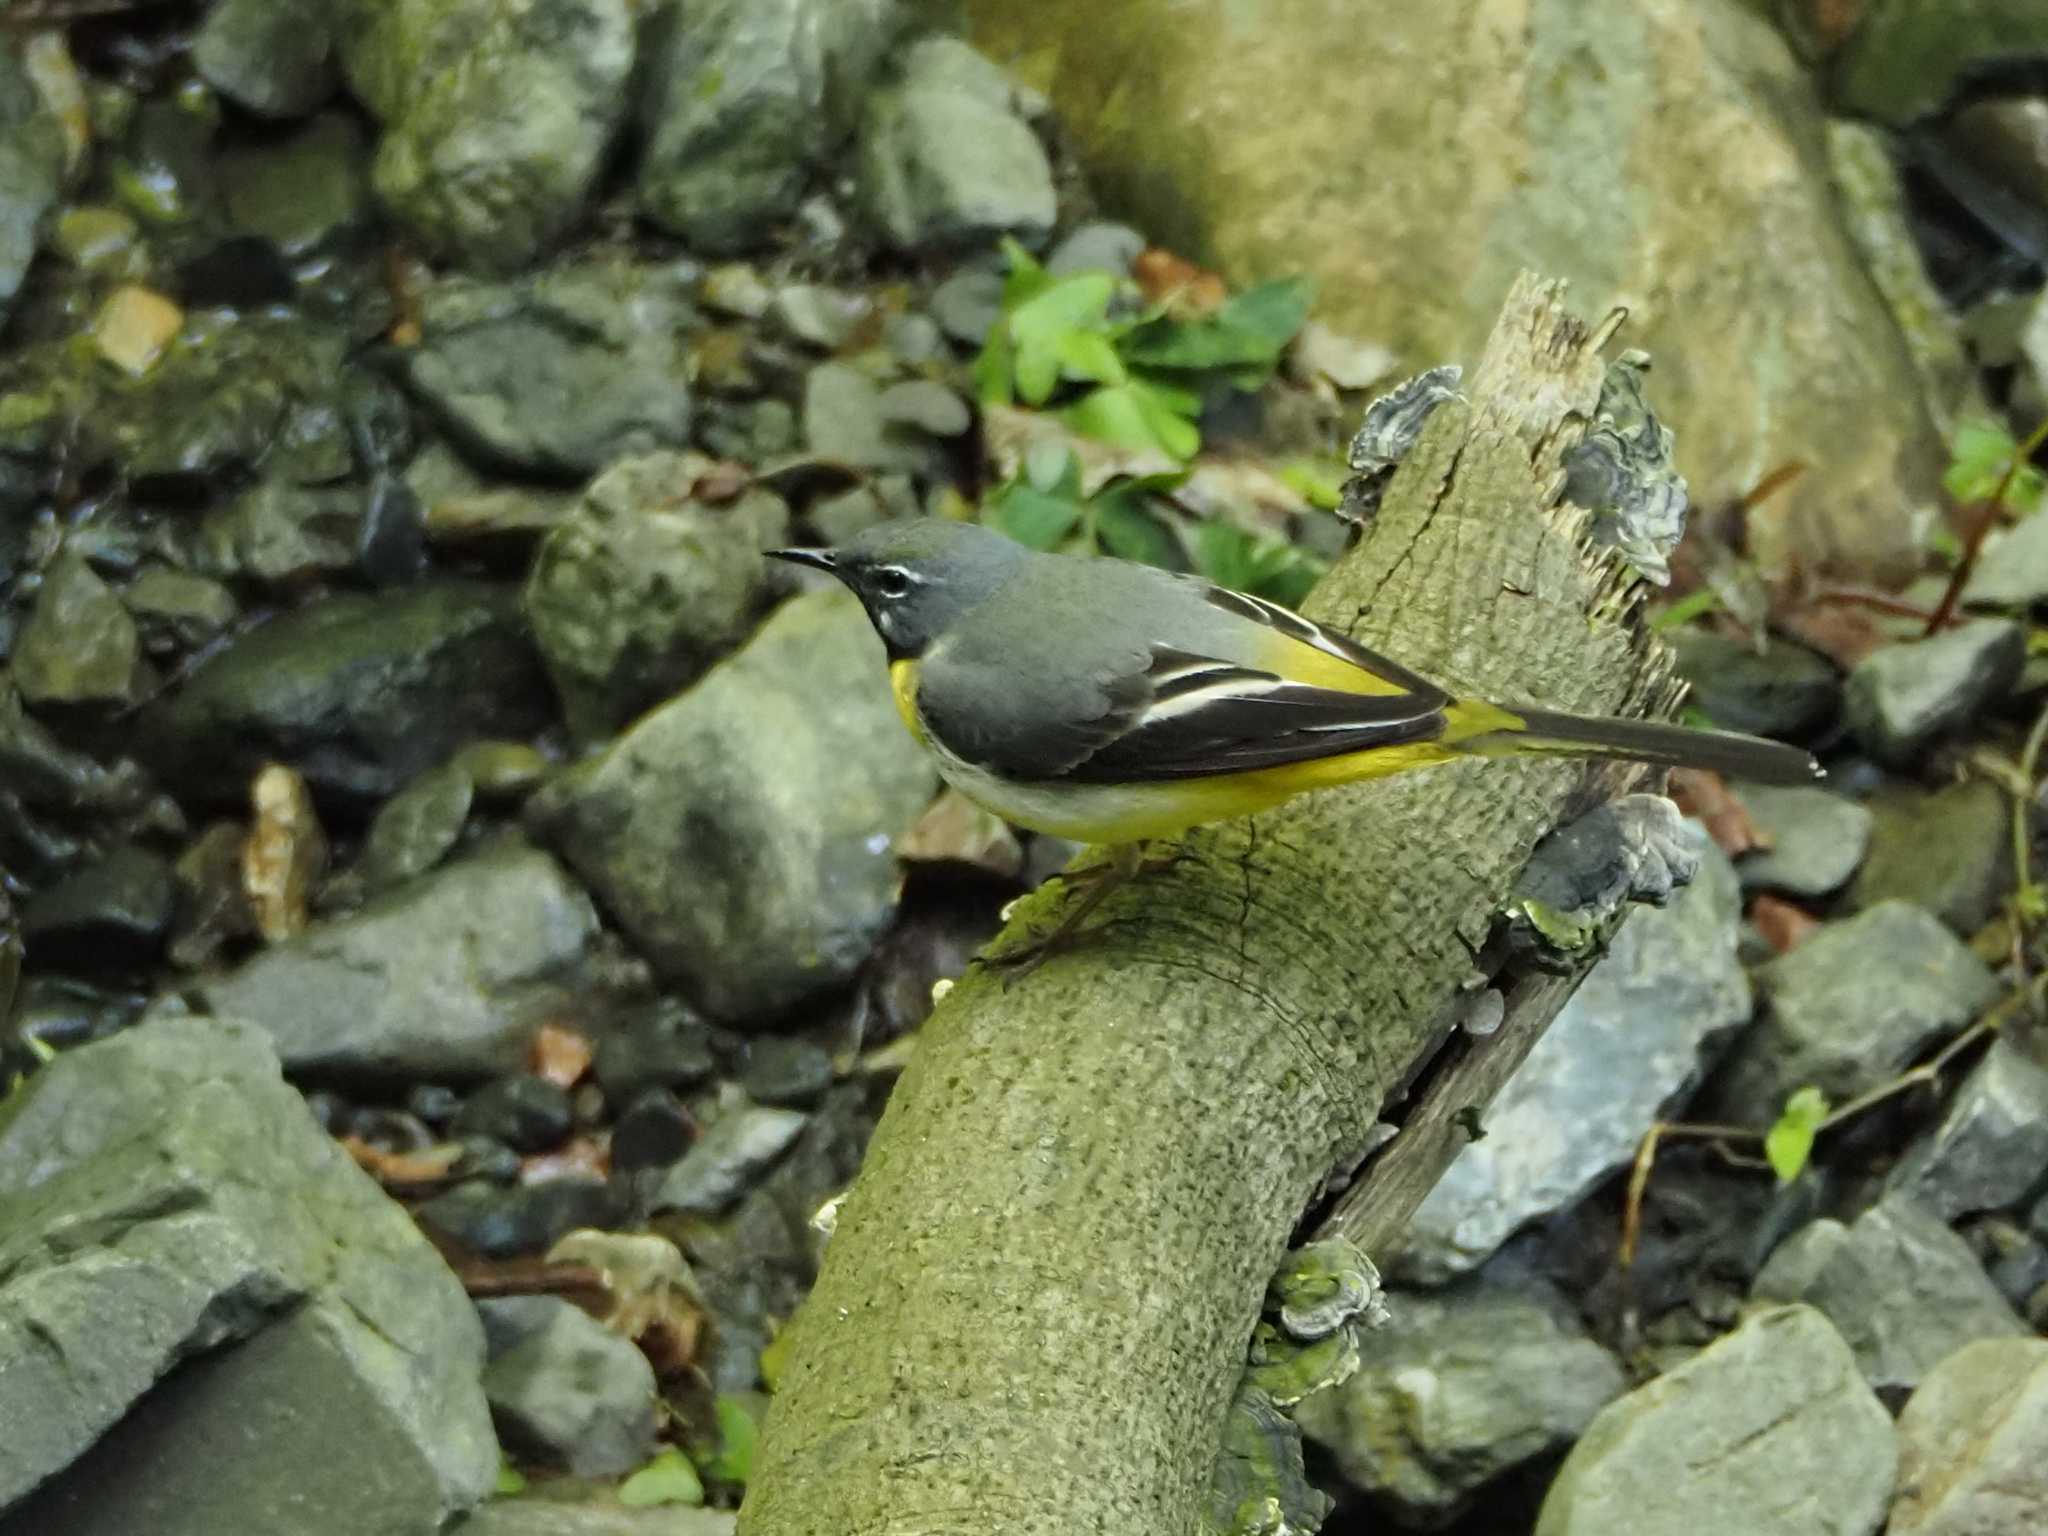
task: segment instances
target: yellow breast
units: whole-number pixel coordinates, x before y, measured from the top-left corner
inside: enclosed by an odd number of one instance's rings
[[[918,680],[917,662],[915,658],[905,658],[891,663],[889,669],[892,692],[904,725],[915,740],[922,744],[926,744],[926,736],[917,712],[916,699]]]

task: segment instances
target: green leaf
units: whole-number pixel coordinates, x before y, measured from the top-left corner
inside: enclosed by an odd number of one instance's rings
[[[992,328],[973,366],[973,376],[977,397],[983,404],[1008,406],[1014,402],[1013,374],[1015,365],[1015,354],[1006,322],[999,320]]]
[[[1039,439],[1026,449],[1023,462],[1024,479],[1035,489],[1075,500],[1081,500],[1081,468],[1078,456],[1068,442],[1056,439]]]
[[[1061,371],[1069,379],[1103,382],[1121,382],[1125,375],[1125,370],[1110,339],[1102,333],[1077,331],[1065,333],[1056,344]]]
[[[1146,508],[1150,492],[1128,485],[1102,493],[1094,502],[1094,528],[1100,544],[1108,553],[1122,558],[1168,569],[1178,568],[1183,564],[1181,546],[1169,528]]]
[[[678,1448],[668,1446],[627,1479],[617,1488],[620,1503],[636,1508],[663,1505],[701,1506],[705,1500],[704,1487],[697,1471],[686,1454]]]
[[[1228,301],[1214,315],[1188,321],[1157,318],[1133,329],[1118,347],[1127,363],[1177,370],[1231,370],[1249,368],[1252,388],[1261,382],[1305,320],[1311,292],[1308,280],[1299,278],[1262,284]]]
[[[1306,320],[1314,292],[1313,281],[1303,275],[1291,278],[1274,280],[1256,286],[1229,300],[1219,312],[1218,320],[1241,333],[1265,338],[1275,356],[1298,334]]]
[[[525,1491],[527,1484],[525,1477],[510,1461],[502,1458],[494,1489],[494,1495],[509,1497],[519,1495]]]
[[[717,1454],[705,1461],[704,1471],[715,1480],[743,1485],[749,1481],[759,1432],[751,1413],[737,1398],[721,1395],[716,1399],[715,1410],[721,1443]]]
[[[1722,602],[1719,593],[1711,587],[1702,587],[1670,604],[1651,618],[1650,625],[1653,631],[1664,632],[1677,629],[1718,608]]]
[[[1765,1155],[1781,1184],[1788,1184],[1797,1178],[1808,1162],[1818,1131],[1830,1112],[1830,1106],[1824,1094],[1817,1087],[1807,1086],[1799,1089],[1789,1096],[1779,1119],[1765,1135]]]
[[[1024,482],[1010,482],[989,498],[993,526],[1025,547],[1043,551],[1056,547],[1079,523],[1086,508],[1079,498],[1041,491]]]
[[[1322,563],[1278,539],[1260,539],[1229,524],[1212,522],[1201,525],[1195,533],[1196,565],[1201,574],[1219,584],[1290,605],[1300,602],[1323,572]]]
[[[1348,468],[1339,462],[1300,458],[1286,465],[1280,471],[1281,480],[1311,505],[1323,510],[1334,510],[1340,505]]]
[[[1001,306],[1006,312],[1013,311],[1051,286],[1056,279],[1013,237],[1004,236],[999,247],[1008,268],[1000,300]]]
[[[1997,494],[2001,483],[2006,483],[2005,506],[2026,514],[2039,508],[2048,492],[2048,476],[2030,463],[2021,463],[2006,484],[2007,471],[2022,448],[2002,426],[1979,420],[1958,425],[1951,447],[1951,462],[1941,481],[1951,496],[1964,503],[1983,502]]]

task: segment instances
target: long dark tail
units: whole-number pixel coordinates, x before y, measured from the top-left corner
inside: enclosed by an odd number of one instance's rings
[[[1816,760],[1803,749],[1743,734],[1610,717],[1586,717],[1517,707],[1510,712],[1523,722],[1523,729],[1490,732],[1459,744],[1462,749],[1490,756],[1532,753],[1617,758],[1670,766],[1706,769],[1730,777],[1771,784],[1807,784],[1824,775]]]

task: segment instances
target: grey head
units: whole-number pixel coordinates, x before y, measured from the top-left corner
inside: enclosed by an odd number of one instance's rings
[[[832,549],[797,548],[768,551],[769,556],[830,572],[858,596],[893,660],[918,656],[959,617],[983,601],[1034,558],[1029,550],[990,529],[937,517],[901,519],[870,528]]]

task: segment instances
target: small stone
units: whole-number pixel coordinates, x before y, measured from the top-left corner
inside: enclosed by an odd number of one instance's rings
[[[659,1004],[639,1010],[604,1033],[599,1040],[592,1070],[609,1103],[626,1104],[648,1088],[685,1089],[710,1078],[715,1066],[708,1026],[677,999],[663,999]]]
[[[651,1366],[640,1350],[572,1303],[551,1296],[517,1296],[478,1301],[490,1352],[482,1386],[505,1445],[523,1460],[564,1467],[578,1477],[613,1477],[637,1468],[654,1452],[657,1415],[657,1386]]]
[[[488,800],[503,801],[522,797],[542,781],[550,768],[549,760],[536,749],[523,743],[486,741],[474,743],[458,752],[450,761],[451,766],[470,780],[477,795]]]
[[[656,1087],[643,1090],[618,1116],[612,1128],[611,1151],[613,1169],[622,1174],[649,1169],[664,1169],[676,1163],[688,1150],[694,1135],[693,1123],[675,1094],[665,1088]]]
[[[444,1084],[415,1084],[407,1092],[405,1103],[407,1111],[424,1124],[437,1130],[445,1128],[462,1106],[462,1097],[454,1090]]]
[[[874,306],[866,295],[813,284],[789,284],[774,292],[773,311],[780,324],[794,338],[829,352],[844,347],[870,318]]]
[[[2048,601],[2048,519],[2027,516],[2009,528],[1992,534],[1985,544],[1964,598],[1972,606],[2002,608],[2027,608]],[[2043,326],[2044,335],[2048,335],[2048,325]],[[2048,307],[2041,313],[2048,317]]]
[[[1814,1085],[1838,1104],[1898,1074],[1938,1038],[1968,1023],[1999,994],[1998,983],[1981,961],[1930,914],[1905,902],[1884,902],[1846,921],[1827,925],[1790,952],[1762,967],[1756,977],[1764,1002],[1762,1020],[1736,1048],[1711,1094],[1720,1111],[1740,1124],[1769,1124],[1775,1120],[1790,1093]]]
[[[66,553],[45,574],[35,607],[13,647],[13,677],[23,699],[32,704],[116,704],[134,700],[146,681],[137,626],[119,598],[81,557]]]
[[[610,1228],[625,1219],[629,1205],[624,1195],[608,1183],[580,1178],[560,1178],[537,1184],[464,1183],[416,1207],[418,1219],[479,1255],[490,1258],[507,1258],[544,1252],[566,1234],[581,1228]]]
[[[1898,1426],[1901,1457],[1898,1500],[1894,1506],[1887,1536],[2034,1536],[2048,1507],[2048,1464],[2040,1450],[2048,1441],[2048,1341],[1983,1341],[1963,1346],[1932,1370],[1901,1413]]]
[[[1843,686],[1831,662],[1811,651],[1785,640],[1773,640],[1762,653],[1718,632],[1688,627],[1672,637],[1679,673],[1690,686],[1690,701],[1723,728],[1792,741],[1808,740],[1831,725],[1841,706]]]
[[[712,267],[705,275],[699,289],[699,298],[705,307],[721,314],[742,319],[760,319],[768,313],[778,296],[752,265],[735,262]]]
[[[139,377],[149,372],[184,325],[184,314],[174,302],[158,293],[131,283],[115,290],[103,304],[94,322],[93,335],[99,354],[131,376]]]
[[[778,1105],[814,1103],[830,1086],[835,1075],[830,1053],[813,1042],[776,1036],[763,1036],[750,1041],[742,1085],[750,1097],[760,1103]]]
[[[1907,1193],[1936,1216],[1949,1221],[1974,1212],[2001,1209],[2016,1204],[2048,1174],[2048,1071],[2012,1042],[1998,1038],[1958,1088],[1940,1124],[1910,1146],[1887,1180],[1887,1188]]]
[[[984,267],[969,266],[956,271],[934,290],[931,301],[933,316],[946,334],[956,341],[971,347],[981,347],[1002,312],[1003,279],[1000,272]]]
[[[1106,271],[1120,277],[1128,276],[1138,256],[1146,249],[1148,242],[1143,234],[1127,225],[1105,221],[1091,221],[1075,228],[1055,246],[1045,260],[1046,270],[1054,276],[1066,276],[1081,272]]]
[[[1306,1399],[1295,1412],[1307,1438],[1330,1451],[1345,1479],[1402,1528],[1430,1529],[1455,1518],[1495,1477],[1568,1448],[1600,1410],[1623,1393],[1627,1384],[1618,1362],[1586,1334],[1560,1298],[1543,1286],[1527,1288],[1466,1287],[1439,1294],[1390,1294],[1391,1324],[1360,1334],[1360,1367],[1345,1383]]]
[[[88,959],[98,968],[148,960],[158,952],[171,925],[177,902],[176,884],[170,864],[160,856],[133,845],[124,845],[28,899],[21,912],[20,931],[38,958],[54,962],[66,959]]]
[[[653,1201],[653,1209],[695,1215],[716,1215],[735,1203],[794,1142],[810,1117],[790,1109],[760,1107],[742,1103],[728,1107],[664,1179]]]
[[[891,385],[882,390],[877,405],[883,420],[912,427],[937,437],[956,437],[967,431],[973,420],[969,407],[959,394],[943,385],[931,380],[910,380]]]
[[[1865,1378],[1877,1392],[1899,1400],[1952,1351],[1973,1340],[2017,1338],[2028,1331],[1992,1284],[1966,1243],[1941,1221],[1903,1196],[1889,1195],[1848,1226],[1827,1218],[1810,1223],[1779,1246],[1754,1281],[1751,1294],[1762,1301],[1805,1302],[1825,1313],[1847,1341]]]
[[[438,865],[455,846],[466,824],[475,792],[474,782],[464,770],[452,762],[418,776],[380,809],[370,828],[359,866],[365,892],[373,894],[423,874]]]
[[[252,830],[242,849],[242,886],[258,931],[269,943],[283,942],[306,929],[313,886],[325,869],[328,844],[304,778],[293,769],[271,764],[257,775],[251,786]]]
[[[57,249],[73,264],[89,272],[122,272],[127,270],[138,239],[138,229],[133,219],[116,209],[100,206],[82,206],[68,209],[58,219],[55,236]]]
[[[1004,232],[1032,240],[1050,231],[1058,210],[1049,161],[1038,139],[1016,110],[1015,92],[999,69],[956,38],[930,37],[912,45],[902,56],[897,82],[870,96],[858,148],[855,197],[866,220],[898,250],[970,246]]]
[[[1864,909],[1888,900],[1907,900],[1924,907],[1964,937],[1974,934],[1999,911],[2012,887],[2012,811],[2004,790],[1989,782],[1973,778],[1928,793],[1917,786],[1890,786],[1868,801],[1874,819],[1869,856],[1849,894],[1852,907]]]
[[[1744,887],[1807,897],[1824,896],[1842,887],[1862,862],[1871,840],[1872,815],[1865,807],[1824,789],[1738,784],[1734,788],[1743,805],[1769,841],[1769,849],[1744,855],[1736,864]]]
[[[511,1075],[489,1082],[467,1098],[451,1125],[455,1135],[489,1137],[524,1153],[538,1153],[556,1146],[567,1138],[573,1126],[569,1095],[560,1085],[531,1075]]]
[[[154,650],[192,651],[230,627],[240,612],[234,594],[223,584],[200,575],[164,567],[152,567],[129,585],[121,598],[137,621],[146,646]]]
[[[57,201],[65,183],[68,159],[65,126],[38,87],[29,49],[19,37],[10,35],[0,47],[0,134],[0,317],[4,317],[34,258],[47,212]]]
[[[256,113],[276,117],[299,116],[322,104],[338,86],[338,70],[334,56],[335,18],[321,0],[222,0],[207,13],[193,41],[192,61],[200,76],[226,97]]]
[[[1889,1417],[1856,1371],[1851,1353],[1821,1312],[1795,1305],[1762,1311],[1690,1360],[1605,1408],[1571,1452],[1544,1500],[1534,1536],[1872,1536],[1884,1519],[1899,1458]]]
[[[892,315],[884,326],[884,344],[890,356],[905,367],[919,369],[939,363],[948,356],[945,338],[936,321],[924,314],[912,312]]]
[[[1909,767],[1941,738],[1955,732],[2013,686],[2025,658],[2025,635],[2019,623],[1998,619],[1980,619],[1964,623],[1933,638],[1883,647],[1858,664],[1847,686],[1847,718],[1860,743],[1880,761],[1894,767]]]

